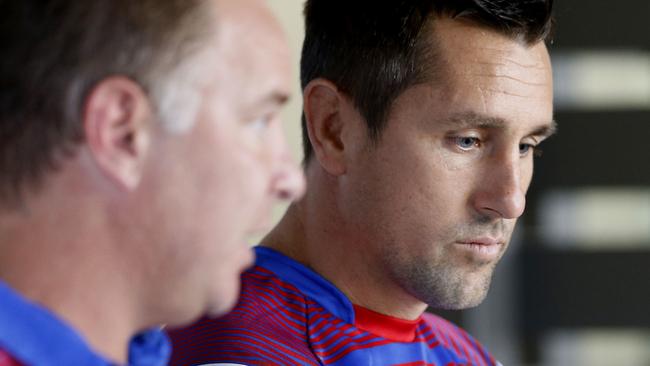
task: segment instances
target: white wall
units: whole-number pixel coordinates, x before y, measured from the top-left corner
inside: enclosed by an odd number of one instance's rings
[[[283,117],[288,141],[294,154],[294,158],[298,161],[302,160],[301,145],[301,138],[300,119],[302,108],[302,101],[299,77],[299,65],[300,55],[304,33],[304,25],[302,12],[304,0],[268,0],[268,4],[285,29],[291,50],[293,68],[293,94],[290,102],[283,112]]]
[[[302,162],[301,131],[300,121],[302,110],[302,96],[299,78],[299,63],[302,44],[304,37],[304,24],[302,11],[305,0],[267,0],[267,3],[282,25],[286,34],[291,52],[291,61],[293,66],[292,75],[292,97],[282,113],[282,117],[285,129],[285,135],[294,158],[297,163]],[[277,204],[273,210],[272,225],[269,229],[278,222],[287,208],[288,204]],[[249,238],[249,242],[255,246],[264,235],[259,237],[255,237]]]

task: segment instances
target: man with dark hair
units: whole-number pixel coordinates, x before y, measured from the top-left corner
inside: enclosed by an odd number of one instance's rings
[[[186,324],[204,314],[222,315],[236,304],[241,272],[252,263],[254,253],[246,243],[246,237],[261,230],[273,200],[297,198],[304,189],[303,173],[288,157],[278,113],[288,96],[290,70],[287,44],[278,24],[260,0],[0,0],[0,82],[3,89],[0,95],[0,365],[81,366],[118,364],[165,365],[170,354],[167,339],[158,326]]]
[[[435,315],[425,313],[425,308],[462,309],[478,305],[486,295],[495,266],[508,246],[517,218],[523,213],[526,193],[532,178],[535,147],[554,132],[551,67],[545,41],[551,26],[551,0],[511,1],[376,1],[308,0],[306,6],[306,31],[302,59],[304,110],[303,128],[308,192],[302,200],[290,207],[282,220],[257,249],[257,265],[243,275],[242,299],[234,311],[222,319],[206,320],[172,335],[176,348],[171,360],[177,365],[220,363],[251,365],[495,365],[497,360],[466,332]]]

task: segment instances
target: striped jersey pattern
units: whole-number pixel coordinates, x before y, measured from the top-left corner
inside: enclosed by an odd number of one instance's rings
[[[228,363],[252,366],[261,365],[321,365],[344,366],[383,365],[404,366],[488,366],[497,365],[495,361],[481,345],[463,330],[443,319],[432,314],[426,314],[414,321],[393,318],[352,304],[335,286],[305,266],[269,248],[256,247],[256,265],[242,276],[242,291],[239,303],[231,313],[219,319],[203,319],[189,327],[171,332],[173,347],[171,365],[176,366]]]

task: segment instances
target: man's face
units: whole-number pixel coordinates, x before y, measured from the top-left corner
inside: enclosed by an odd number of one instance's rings
[[[343,208],[348,220],[358,229],[372,259],[381,273],[414,297],[434,307],[455,309],[478,305],[486,295],[494,268],[506,249],[518,217],[523,213],[526,193],[532,178],[534,149],[552,130],[552,85],[549,58],[543,43],[528,47],[486,29],[450,20],[438,20],[435,31],[439,61],[435,81],[407,89],[393,104],[387,125],[377,146],[370,142],[353,157],[348,173]]]
[[[252,263],[253,253],[246,241],[247,237],[266,227],[271,206],[277,198],[290,199],[300,196],[305,188],[301,169],[290,159],[278,114],[289,93],[290,68],[288,50],[283,34],[265,7],[256,0],[216,0],[217,24],[216,32],[209,46],[215,48],[216,56],[209,65],[204,65],[207,83],[201,91],[203,99],[192,131],[179,135],[161,132],[159,148],[154,151],[156,181],[154,189],[159,203],[171,214],[160,224],[160,240],[168,243],[161,265],[168,281],[166,287],[176,312],[183,312],[189,319],[206,311],[212,315],[220,315],[229,310],[237,300],[240,273]]]

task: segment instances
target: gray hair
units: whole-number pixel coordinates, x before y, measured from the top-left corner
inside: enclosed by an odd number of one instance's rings
[[[214,16],[207,8],[207,2],[199,0],[96,0],[88,1],[66,0],[0,0],[0,48],[3,56],[0,60],[0,82],[5,90],[0,95],[0,202],[5,203],[15,200],[27,189],[37,189],[47,172],[56,168],[58,160],[72,154],[84,139],[81,117],[85,100],[92,88],[107,77],[115,75],[125,76],[140,84],[149,96],[161,122],[169,131],[181,131],[189,128],[200,103],[200,95],[196,87],[199,77],[196,72],[198,62],[205,62],[205,36],[214,32]]]

